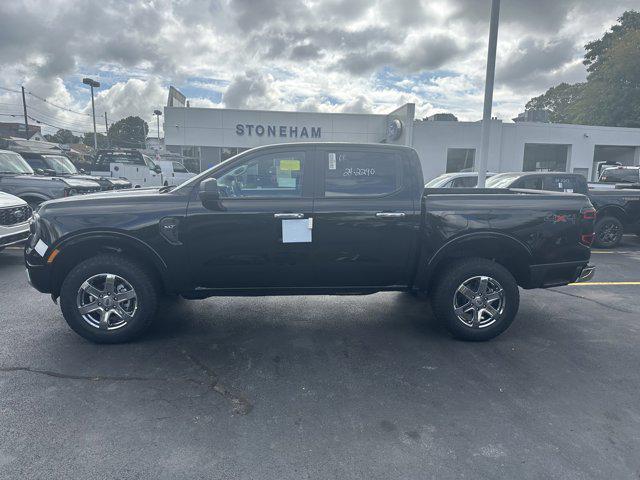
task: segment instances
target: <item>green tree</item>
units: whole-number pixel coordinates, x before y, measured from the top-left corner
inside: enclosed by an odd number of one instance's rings
[[[627,11],[618,19],[619,23],[615,25],[599,39],[587,44],[584,62],[589,73],[586,82],[572,85],[564,83],[550,89],[544,94],[529,101],[526,106],[527,110],[541,108],[549,110],[552,122],[575,123],[593,125],[640,127],[640,12]]]
[[[60,129],[53,135],[45,136],[48,140],[55,143],[67,144],[80,143],[81,137],[74,135],[70,130],[64,129]]]
[[[636,31],[630,31],[620,38],[613,41],[610,47],[600,55],[598,68],[590,74],[582,95],[574,105],[575,119],[578,123],[627,127],[640,127],[640,28]]]
[[[562,83],[555,87],[552,87],[543,94],[537,97],[532,98],[526,105],[526,110],[537,110],[542,109],[550,111],[550,121],[554,123],[573,123],[574,117],[572,108],[577,100],[581,97],[585,87],[585,83],[570,84],[566,83]]]
[[[109,129],[109,138],[113,146],[133,148],[144,148],[147,135],[149,130],[148,125],[143,119],[137,116],[129,116],[114,123]]]
[[[108,148],[108,143],[106,135],[99,133],[96,135],[98,148]],[[90,147],[94,147],[94,136],[93,132],[88,132],[84,134],[83,143]]]
[[[626,11],[618,20],[619,23],[613,26],[610,31],[605,33],[601,39],[593,41],[585,45],[586,52],[584,62],[589,72],[595,72],[601,67],[603,58],[613,48],[617,45],[618,41],[622,40],[628,33],[640,30],[640,12],[634,11]]]

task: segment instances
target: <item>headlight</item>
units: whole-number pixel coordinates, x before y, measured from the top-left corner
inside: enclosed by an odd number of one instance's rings
[[[33,213],[33,214],[29,222],[30,233],[31,235],[30,246],[33,248],[40,238],[41,230],[40,217],[38,213]]]

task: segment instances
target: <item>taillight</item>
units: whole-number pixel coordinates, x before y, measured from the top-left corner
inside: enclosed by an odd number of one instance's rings
[[[580,243],[587,246],[591,246],[593,243],[595,235],[596,234],[592,233],[590,234],[582,234],[581,237]]]
[[[585,220],[595,220],[596,218],[596,210],[592,208],[586,208],[581,211],[582,219]]]

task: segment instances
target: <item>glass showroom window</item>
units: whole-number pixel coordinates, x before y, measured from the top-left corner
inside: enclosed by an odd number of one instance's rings
[[[541,144],[527,143],[525,146],[523,164],[523,171],[562,172],[566,172],[568,153],[568,145],[549,144]]]
[[[475,149],[459,148],[449,148],[447,151],[447,156],[446,173],[451,173],[467,171],[473,171],[475,159]]]

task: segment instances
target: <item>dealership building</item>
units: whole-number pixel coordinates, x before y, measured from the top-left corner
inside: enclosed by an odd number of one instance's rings
[[[443,173],[472,169],[479,156],[482,123],[415,119],[415,104],[406,104],[387,114],[362,114],[249,110],[206,108],[189,108],[188,103],[175,101],[170,97],[169,106],[164,108],[165,145],[167,150],[198,159],[201,169],[206,169],[246,149],[269,144],[307,141],[385,143],[411,146],[419,153],[426,181]],[[561,171],[581,173],[591,180],[599,162],[614,161],[626,165],[640,165],[640,129],[543,123],[522,121],[507,123],[500,120],[492,120],[488,170],[495,172],[520,171]]]

